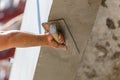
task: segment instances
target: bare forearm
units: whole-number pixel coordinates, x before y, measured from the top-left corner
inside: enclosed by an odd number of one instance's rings
[[[47,35],[37,35],[29,33],[22,32],[18,31],[14,32],[12,32],[12,35],[10,39],[10,43],[12,43],[11,46],[13,43],[13,47],[24,47],[37,46],[43,46],[47,45],[48,40],[47,39]]]
[[[13,29],[12,31],[8,31],[1,33],[2,36],[3,34],[5,39],[5,35],[6,37],[8,38],[3,40],[6,40],[6,44],[2,45],[2,43],[0,43],[1,50],[2,49],[8,48],[19,47],[24,47],[39,46],[47,46],[48,44],[48,40],[47,35],[37,35],[29,33],[19,31],[15,30],[15,32]],[[1,37],[0,38],[2,41]]]

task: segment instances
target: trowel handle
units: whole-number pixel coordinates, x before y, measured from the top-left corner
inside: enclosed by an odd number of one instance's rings
[[[58,32],[56,28],[56,25],[54,24],[50,24],[50,32],[55,40],[59,43],[60,43],[59,38]]]

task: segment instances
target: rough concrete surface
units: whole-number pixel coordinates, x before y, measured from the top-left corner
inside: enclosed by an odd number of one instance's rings
[[[84,52],[84,55],[82,60],[81,63],[80,67],[79,67],[77,75],[75,80],[120,80],[120,0],[102,0],[102,2],[99,10],[97,16],[96,21],[93,28],[91,35],[88,41],[88,43]]]
[[[79,67],[83,51],[84,51],[85,47],[93,27],[96,17],[100,3],[101,0],[53,0],[53,3],[52,8],[50,14],[49,20],[52,20],[60,18],[64,18],[68,27],[69,28],[72,35],[68,34],[65,36],[67,37],[66,41],[68,45],[69,49],[70,48],[74,50],[65,51],[62,49],[54,49],[50,48],[42,47],[40,53],[42,54],[40,54],[37,66],[34,78],[34,80],[75,80],[76,78],[77,71]],[[73,44],[72,36],[75,41],[73,45],[72,42]],[[66,29],[62,31],[64,31],[68,32],[68,30]],[[76,45],[76,48],[73,46]],[[74,48],[71,48],[72,47]],[[77,48],[79,49],[76,49]],[[77,50],[79,51],[76,51]]]

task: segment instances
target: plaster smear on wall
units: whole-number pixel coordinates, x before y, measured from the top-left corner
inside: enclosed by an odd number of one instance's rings
[[[120,0],[102,0],[100,8],[97,16],[96,21],[93,28],[91,36],[88,41],[88,44],[85,51],[81,65],[78,70],[78,72],[75,80],[119,80],[120,78]]]

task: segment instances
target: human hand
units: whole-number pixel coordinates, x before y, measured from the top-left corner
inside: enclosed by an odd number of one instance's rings
[[[58,33],[59,39],[59,43],[55,40],[51,34],[48,34],[48,44],[50,47],[59,48],[65,48],[66,47],[65,42],[64,36],[60,33]]]

